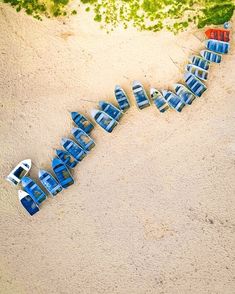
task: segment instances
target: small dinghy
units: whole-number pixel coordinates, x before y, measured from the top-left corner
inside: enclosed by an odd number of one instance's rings
[[[134,81],[132,87],[133,93],[135,97],[138,108],[142,110],[143,109],[149,106],[150,106],[149,98],[148,97],[141,83],[137,81]]]
[[[23,177],[22,180],[22,186],[24,189],[32,198],[37,204],[41,204],[42,202],[46,200],[47,196],[46,195],[42,190],[31,178],[27,177]]]
[[[64,189],[68,188],[70,185],[74,184],[74,181],[69,171],[65,165],[60,159],[56,158],[55,157],[52,161],[52,168],[59,182]]]
[[[52,196],[56,196],[58,193],[62,191],[62,187],[52,175],[48,172],[44,170],[40,170],[38,174],[38,176],[41,182],[46,189]]]
[[[129,107],[130,109],[130,103],[128,98],[126,94],[122,88],[118,85],[115,86],[115,91],[114,91],[116,99],[118,103],[120,108],[122,111],[126,111]]]
[[[152,87],[150,89],[150,96],[152,100],[160,112],[163,113],[167,110],[169,109],[169,105],[166,101],[164,97],[162,96],[161,92],[156,89]]]
[[[77,112],[71,112],[71,115],[72,119],[76,125],[88,134],[93,130],[94,126],[86,117],[81,114]]]
[[[72,128],[71,132],[76,140],[82,148],[86,150],[86,151],[90,151],[95,145],[95,143],[82,129],[78,128]]]
[[[58,157],[67,167],[72,169],[73,168],[78,164],[78,161],[76,159],[72,158],[71,154],[68,151],[60,150],[57,149],[56,152],[56,154]]]
[[[104,112],[96,109],[93,109],[91,112],[91,114],[94,119],[97,123],[98,124],[106,131],[110,133],[111,133],[116,126],[117,125],[117,121],[112,118]]]
[[[202,80],[206,81],[208,77],[208,71],[201,69],[201,68],[194,65],[188,64],[185,69],[187,69],[185,70],[191,73],[198,78],[200,78]]]
[[[205,34],[208,39],[214,39],[220,41],[229,42],[230,38],[230,32],[231,31],[222,29],[218,29],[214,28],[216,29],[209,29],[205,31]]]
[[[192,92],[183,85],[179,83],[175,83],[177,84],[173,84],[175,85],[173,86],[176,93],[181,99],[185,104],[191,105],[193,101],[196,97],[194,96]]]
[[[207,89],[207,87],[197,78],[192,74],[188,72],[186,72],[184,76],[184,79],[187,86],[193,94],[197,96],[197,97],[201,97],[201,96]]]
[[[40,210],[38,205],[29,194],[22,190],[19,190],[18,193],[18,197],[20,202],[25,209],[31,216],[35,214]]]
[[[181,98],[172,92],[171,91],[163,90],[162,89],[162,93],[164,97],[170,106],[172,108],[178,112],[181,112],[183,108],[185,105],[185,104],[181,99]]]
[[[206,50],[201,50],[203,51],[200,51],[201,56],[207,60],[211,62],[218,63],[220,63],[222,59],[222,56],[216,53]]]
[[[230,48],[230,44],[228,42],[224,42],[211,39],[207,40],[206,39],[205,44],[207,49],[216,53],[222,54],[226,54],[228,53]]]
[[[100,101],[99,104],[100,109],[110,116],[112,118],[116,120],[117,121],[119,121],[123,114],[121,110],[116,107],[112,104],[104,101]]]
[[[205,70],[208,70],[209,69],[209,65],[210,65],[209,61],[208,61],[203,58],[199,56],[197,56],[193,55],[195,56],[191,56],[190,55],[189,60],[192,64],[201,68]]]
[[[17,185],[20,183],[22,178],[28,173],[30,169],[32,164],[30,159],[26,159],[26,160],[21,161],[10,173],[7,177],[6,180],[10,182],[16,186]]]
[[[62,138],[61,140],[61,144],[64,148],[67,151],[78,161],[82,161],[82,160],[86,155],[86,154],[85,150],[81,148],[78,144],[73,141],[73,140],[65,138]]]

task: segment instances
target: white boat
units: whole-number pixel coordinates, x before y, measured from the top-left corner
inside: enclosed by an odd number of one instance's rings
[[[30,169],[32,164],[31,159],[27,159],[22,161],[10,172],[11,173],[7,176],[6,180],[10,182],[16,186],[20,183],[22,178],[28,173]]]

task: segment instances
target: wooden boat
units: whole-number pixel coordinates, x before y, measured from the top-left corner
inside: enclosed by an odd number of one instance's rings
[[[200,97],[207,89],[207,87],[197,78],[192,74],[188,72],[186,72],[184,76],[184,79],[187,86],[192,93],[198,97]]]
[[[76,140],[82,148],[86,150],[86,151],[90,151],[94,146],[95,148],[95,143],[93,139],[85,133],[82,129],[78,128],[72,128],[71,132]]]
[[[22,184],[23,189],[24,187],[25,192],[27,192],[37,204],[41,204],[42,202],[46,200],[47,196],[46,195],[43,191],[31,178],[27,177],[23,177],[21,182]]]
[[[55,157],[52,161],[52,168],[59,182],[64,189],[65,189],[74,184],[74,181],[69,171],[65,165],[60,159],[56,158]]]
[[[97,123],[98,124],[106,131],[110,133],[111,133],[116,126],[118,124],[116,120],[111,117],[104,112],[100,110],[94,109],[91,112],[91,114],[94,119]]]
[[[71,112],[71,115],[72,119],[76,125],[88,134],[93,130],[94,126],[86,117],[81,114],[77,112]]]
[[[230,48],[230,44],[228,42],[224,42],[211,39],[207,40],[206,39],[205,44],[207,49],[216,53],[221,54],[226,54],[228,53]]]
[[[38,176],[41,182],[46,189],[52,196],[56,196],[58,193],[62,191],[62,187],[52,175],[48,172],[44,170],[39,170]]]
[[[191,105],[194,99],[196,98],[194,94],[187,88],[183,85],[179,83],[175,83],[177,84],[173,84],[175,85],[173,86],[176,93],[181,99],[185,104]]]
[[[72,140],[71,139],[63,138],[61,140],[61,144],[64,148],[67,151],[78,161],[82,161],[82,160],[86,155],[86,154],[85,150]]]
[[[181,112],[185,105],[185,104],[181,99],[181,98],[172,92],[167,90],[162,90],[162,93],[166,101],[167,101],[171,108],[172,108],[178,112]]]
[[[152,100],[160,112],[163,113],[167,110],[169,109],[169,105],[166,101],[164,97],[162,96],[161,92],[156,89],[152,87],[150,89],[150,96]]]
[[[208,70],[209,68],[210,62],[203,58],[199,56],[197,56],[193,55],[195,56],[191,56],[190,55],[189,60],[192,64],[201,68],[205,70]]]
[[[117,121],[119,121],[123,114],[121,110],[116,107],[112,104],[105,101],[100,101],[99,104],[100,109],[106,113],[111,117]]]
[[[57,149],[56,152],[56,154],[58,157],[67,167],[72,169],[73,168],[78,164],[78,161],[72,157],[70,153],[67,151]]]
[[[212,52],[208,50],[202,50],[201,52],[200,50],[200,55],[207,60],[211,62],[218,63],[220,63],[222,59],[222,56],[216,53]]]
[[[126,94],[122,88],[118,85],[116,85],[114,90],[115,96],[120,108],[122,111],[126,111],[129,107],[130,109],[130,103],[128,98]]]
[[[228,30],[213,28],[215,29],[211,28],[205,31],[205,34],[208,39],[214,39],[220,41],[229,42],[230,40],[230,31]]]
[[[10,173],[7,177],[6,180],[15,185],[18,185],[21,181],[24,176],[26,176],[29,171],[31,167],[32,163],[30,159],[26,159],[26,160],[21,161]]]
[[[141,83],[137,81],[134,81],[132,87],[133,93],[135,97],[138,108],[142,110],[143,109],[149,106],[150,106],[150,102],[145,90]]]
[[[198,78],[202,80],[206,81],[208,77],[208,71],[201,69],[201,68],[191,64],[187,64],[185,69],[187,69],[185,70],[191,73]]]
[[[20,202],[25,209],[31,216],[35,214],[40,210],[38,205],[34,200],[29,194],[22,190],[19,190],[18,193],[18,197]]]

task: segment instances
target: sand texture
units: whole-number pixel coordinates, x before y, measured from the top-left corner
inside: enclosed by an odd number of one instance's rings
[[[235,287],[234,273],[235,175],[234,163],[235,147],[235,74],[234,43],[228,56],[224,56],[222,64],[210,66],[207,92],[179,114],[172,110],[161,116],[154,105],[140,112],[136,107],[130,90],[133,79],[140,80],[148,90],[150,85],[160,88],[171,88],[172,84],[181,80],[188,56],[203,49],[203,31],[188,31],[175,36],[167,32],[154,33],[118,30],[109,35],[101,31],[88,14],[81,13],[65,21],[46,19],[40,22],[22,13],[17,14],[14,10],[6,5],[0,4],[0,164],[0,294],[7,294],[55,294],[112,294],[189,294],[233,294]],[[33,166],[30,174],[35,180],[39,168],[50,169],[50,161],[63,136],[69,136],[72,125],[69,111],[79,111],[90,117],[90,110],[96,106],[99,100],[106,100],[115,103],[113,92],[115,84],[120,84],[129,94],[132,106],[112,134],[106,133],[97,125],[92,134],[97,144],[95,148],[73,172],[76,184],[53,199],[49,198],[38,214],[30,218],[18,203],[17,192],[4,178],[17,163],[26,158],[32,158]]]

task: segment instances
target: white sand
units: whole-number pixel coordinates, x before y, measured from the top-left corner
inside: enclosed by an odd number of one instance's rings
[[[234,45],[230,54],[224,57],[222,64],[211,66],[207,92],[179,115],[172,110],[161,116],[153,106],[139,112],[130,93],[131,80],[138,79],[148,88],[150,84],[159,88],[166,88],[180,80],[191,49],[197,52],[204,46],[190,31],[174,36],[169,33],[138,33],[133,30],[117,31],[109,35],[99,29],[88,14],[82,13],[63,23],[56,20],[44,20],[40,23],[22,13],[18,14],[10,7],[0,4],[1,55],[0,66],[0,178],[1,189],[0,194],[0,293],[70,293],[108,293],[136,294],[155,293],[230,294],[234,292],[234,224],[235,220],[234,181],[235,130]],[[80,111],[89,116],[89,111],[102,99],[114,102],[113,90],[116,83],[122,85],[131,96],[132,107],[112,134],[107,134],[97,126],[92,134],[98,145],[74,172],[75,185],[54,199],[49,199],[38,214],[30,219],[18,203],[17,192],[4,178],[15,164],[26,158],[31,158],[34,164],[31,175],[35,179],[39,168],[49,168],[54,149],[59,146],[60,138],[69,135],[72,124],[69,111]],[[203,32],[196,32],[197,36],[203,40]],[[170,57],[178,64],[179,68],[171,61]]]

